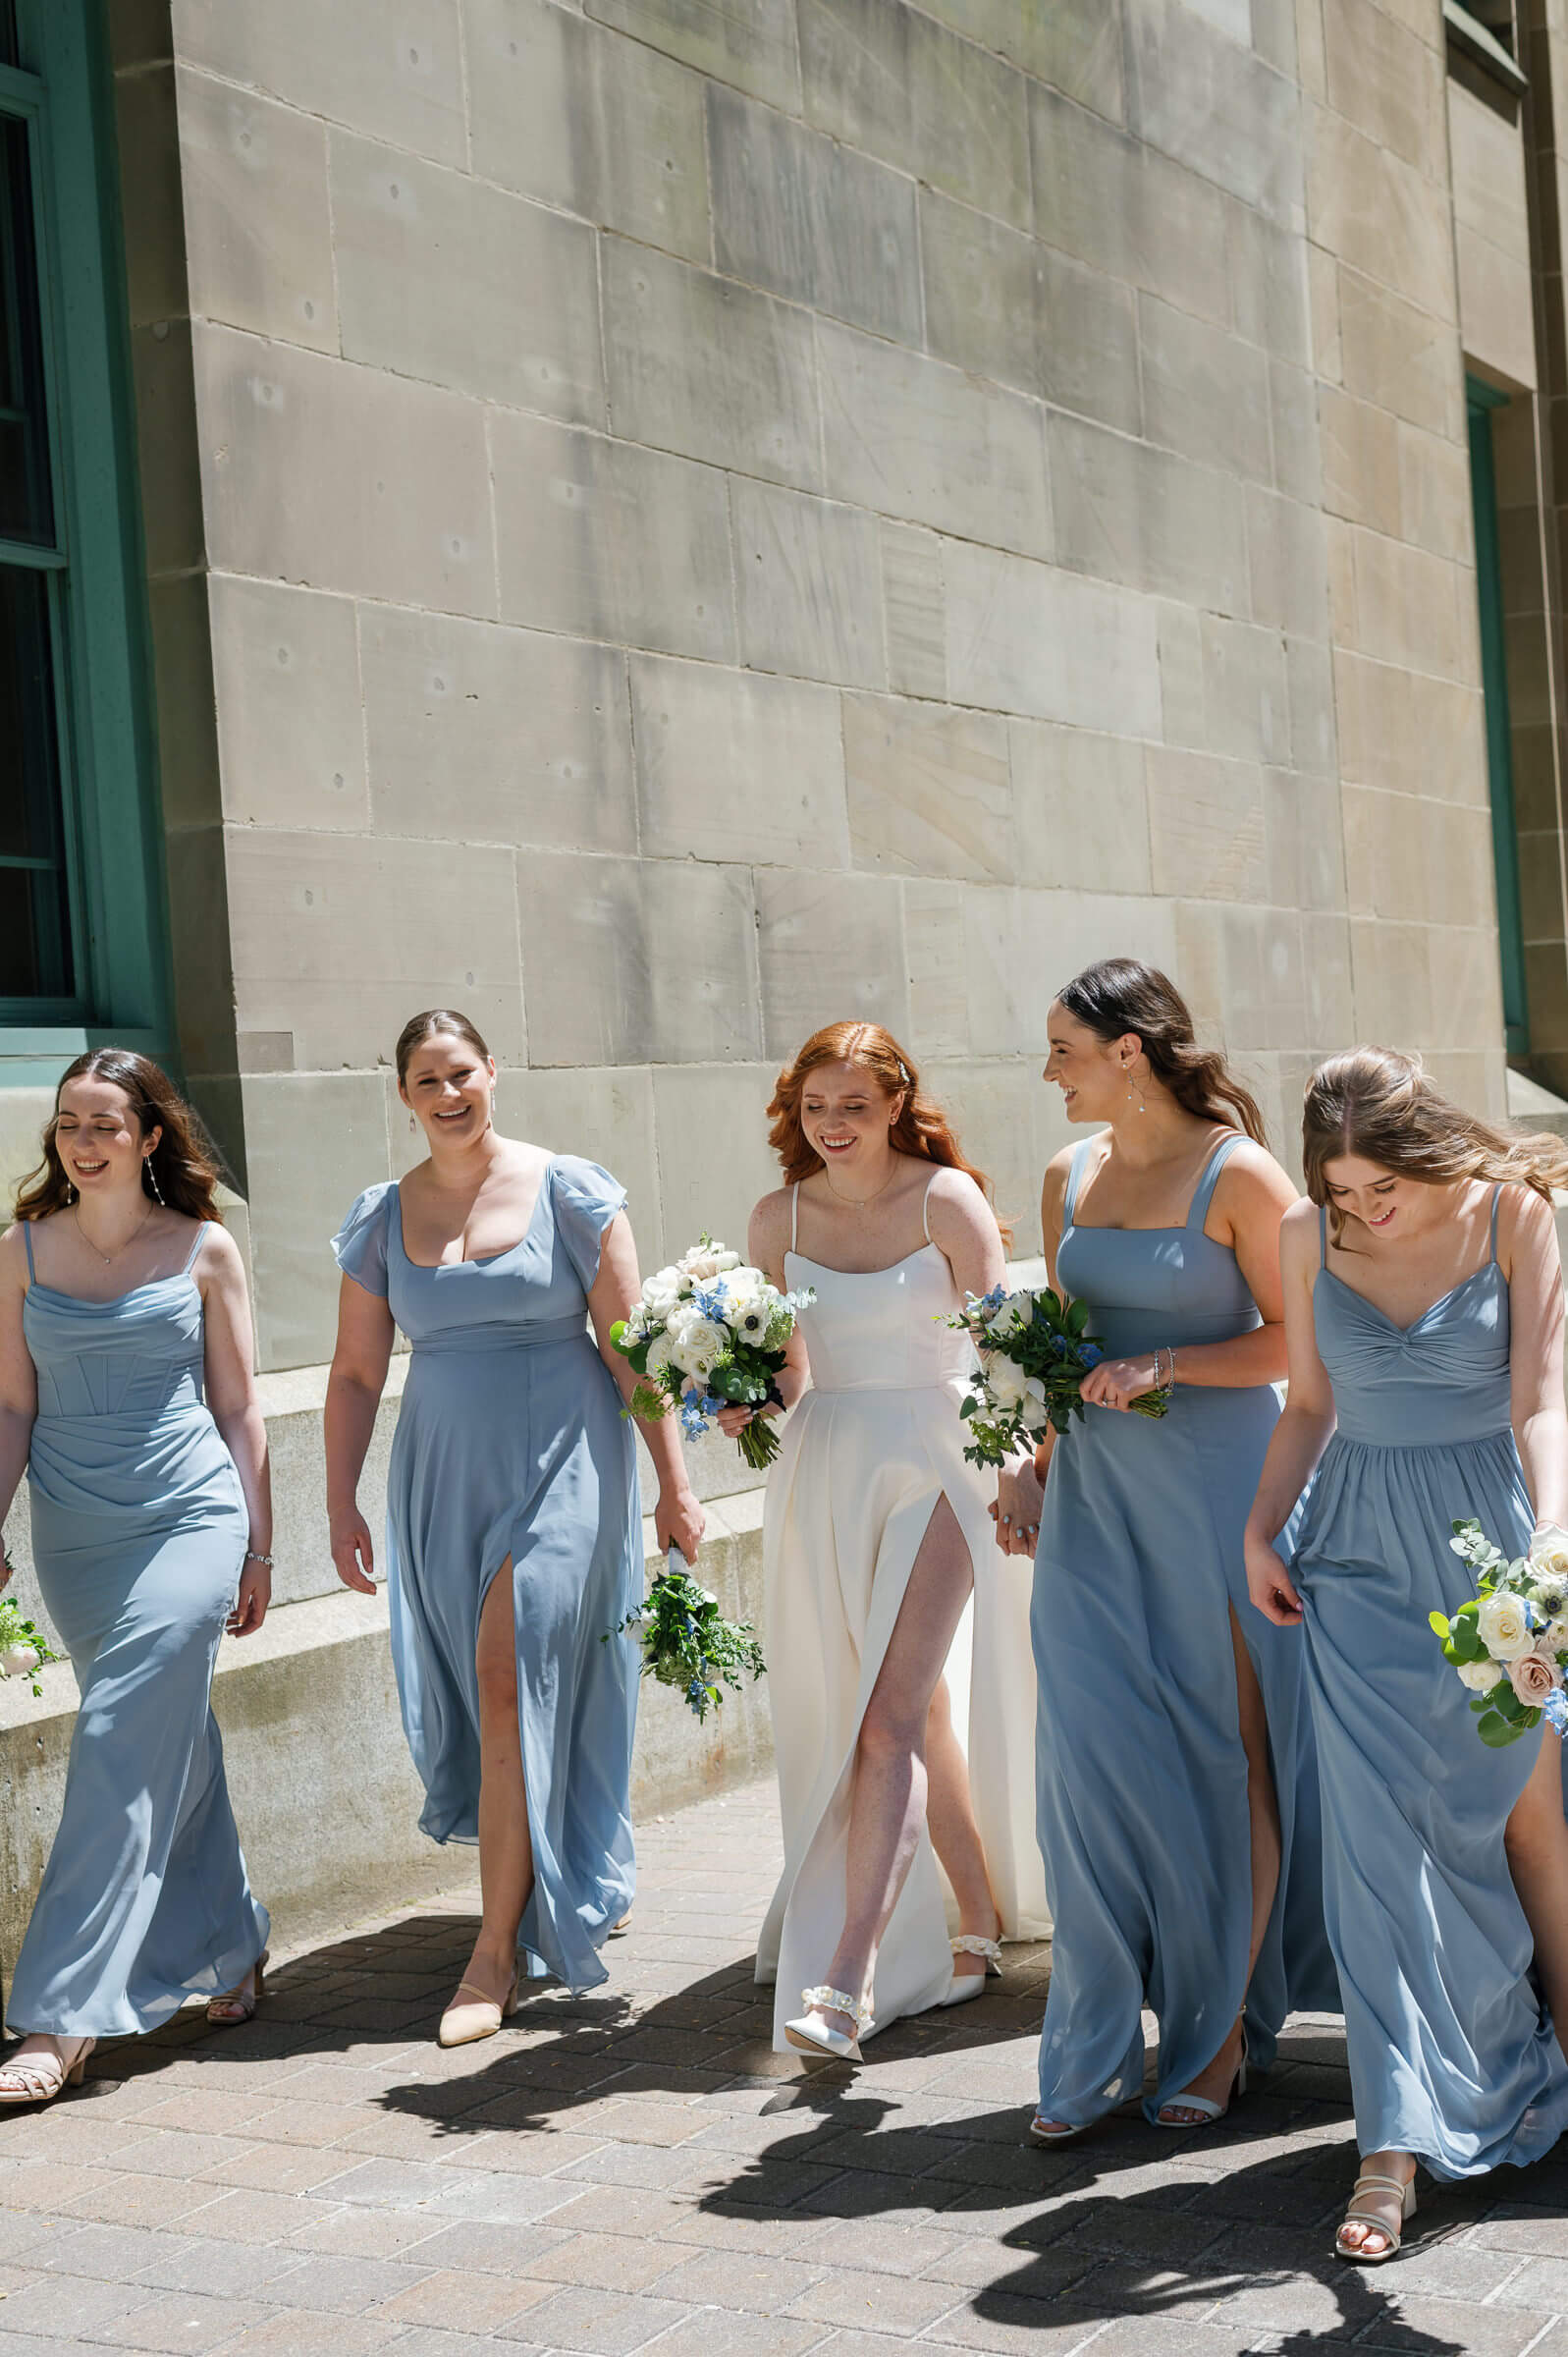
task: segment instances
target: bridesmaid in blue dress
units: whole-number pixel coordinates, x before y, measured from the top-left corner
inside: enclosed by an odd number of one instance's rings
[[[1282,1239],[1290,1397],[1268,1456],[1247,1533],[1249,1585],[1260,1610],[1281,1628],[1303,1627],[1323,1789],[1327,1925],[1341,1980],[1361,2168],[1335,2248],[1361,2265],[1391,2259],[1415,2203],[1415,2164],[1448,2179],[1539,2159],[1568,2122],[1568,2069],[1551,2021],[1568,2030],[1568,1856],[1558,1737],[1544,1726],[1500,1751],[1481,1744],[1466,1691],[1427,1626],[1431,1610],[1454,1611],[1473,1590],[1470,1570],[1450,1550],[1452,1521],[1472,1514],[1509,1557],[1526,1551],[1537,1519],[1568,1522],[1568,1426],[1563,1398],[1563,1295],[1549,1189],[1568,1178],[1568,1156],[1554,1138],[1514,1138],[1446,1103],[1411,1056],[1366,1048],[1330,1060],[1308,1081],[1303,1161],[1311,1199],[1286,1215]],[[1309,1479],[1311,1487],[1289,1572],[1272,1547]]]
[[[269,1602],[271,1510],[265,1430],[253,1384],[250,1320],[242,1260],[214,1208],[215,1174],[167,1076],[142,1057],[108,1047],[79,1058],[63,1077],[44,1139],[44,1165],[18,1197],[17,1223],[0,1241],[0,1517],[27,1468],[34,1563],[47,1612],[71,1658],[81,1690],[60,1825],[12,1980],[7,2022],[25,2037],[0,2073],[0,2103],[46,2102],[78,2082],[96,2038],[152,2030],[193,1995],[206,1994],[211,2021],[246,2020],[255,2009],[269,1920],[250,1892],[229,1800],[209,1687],[221,1635],[258,1629]]]
[[[1160,2021],[1160,2062],[1145,2116],[1185,2131],[1214,2123],[1244,2085],[1247,2058],[1268,2064],[1285,2012],[1337,2004],[1322,1917],[1316,1787],[1299,1660],[1248,1602],[1242,1542],[1244,1520],[1278,1410],[1271,1381],[1283,1371],[1276,1233],[1294,1189],[1265,1149],[1259,1110],[1217,1056],[1197,1047],[1187,1007],[1165,977],[1131,959],[1093,965],[1064,988],[1050,1010],[1048,1077],[1062,1088],[1068,1120],[1107,1125],[1047,1170],[1042,1218],[1052,1280],[1084,1304],[1108,1355],[1082,1387],[1088,1414],[1000,1490],[999,1541],[1036,1554],[1033,1620],[1039,1696],[1037,1810],[1054,1929],[1052,1977],[1041,2045],[1036,2141],[1061,2142],[1144,2089],[1143,2006]],[[1158,1422],[1125,1412],[1133,1398],[1172,1385],[1169,1412]]]
[[[635,1881],[628,1788],[640,1664],[630,1639],[601,1640],[642,1597],[640,1514],[632,1435],[621,1407],[635,1379],[608,1339],[640,1290],[623,1188],[596,1164],[500,1138],[491,1122],[496,1068],[473,1024],[439,1009],[412,1017],[397,1042],[398,1088],[430,1152],[402,1181],[374,1184],[355,1200],[333,1245],[343,1275],[338,1341],[325,1408],[328,1497],[334,1563],[347,1586],[373,1593],[373,1543],[355,1497],[398,1326],[413,1348],[391,1458],[386,1538],[392,1641],[406,1735],[427,1795],[420,1828],[437,1840],[478,1841],[483,1918],[470,1962],[437,2035],[449,2047],[492,2035],[516,2003],[518,1969],[583,1990],[606,1979],[598,1948],[630,1905]],[[659,1479],[657,1538],[694,1562],[703,1524],[671,1419],[642,1426]]]

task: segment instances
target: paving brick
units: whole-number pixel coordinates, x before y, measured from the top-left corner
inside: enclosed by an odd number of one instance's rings
[[[109,2346],[154,2351],[192,2351],[198,2357],[225,2344],[240,2331],[266,2319],[268,2311],[259,2303],[243,2299],[173,2293],[140,2306],[101,2331],[101,2339]]]

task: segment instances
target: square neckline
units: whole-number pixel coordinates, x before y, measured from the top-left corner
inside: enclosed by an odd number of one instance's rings
[[[1072,1179],[1070,1203],[1062,1232],[1063,1238],[1067,1233],[1167,1235],[1193,1233],[1193,1215],[1203,1201],[1203,1216],[1195,1232],[1208,1242],[1205,1226],[1214,1189],[1209,1183],[1217,1162],[1244,1137],[1245,1132],[1229,1128],[1214,1146],[1199,1173],[1182,1222],[1134,1227],[1115,1223],[1084,1223],[1077,1218],[1077,1206],[1081,1189],[1082,1168],[1068,1177]],[[1077,1151],[1084,1154],[1094,1145],[1095,1139],[1084,1140]]]
[[[549,1189],[554,1169],[559,1158],[553,1153],[547,1153],[543,1174],[529,1219],[521,1235],[511,1245],[495,1253],[482,1256],[464,1256],[456,1262],[420,1263],[413,1261],[407,1251],[404,1233],[401,1188],[401,1179],[392,1181],[392,1191],[396,1208],[398,1248],[409,1270],[424,1274],[448,1274],[463,1269],[493,1266],[519,1251],[531,1240],[541,1206]]]
[[[28,1293],[39,1292],[77,1307],[98,1309],[120,1306],[139,1293],[172,1284],[189,1284],[200,1294],[192,1272],[210,1220],[203,1219],[197,1223],[197,1231],[184,1268],[166,1276],[142,1281],[118,1295],[98,1300],[55,1288],[37,1279],[32,1248],[31,1222],[22,1221],[29,1281],[24,1296],[24,1306]]]

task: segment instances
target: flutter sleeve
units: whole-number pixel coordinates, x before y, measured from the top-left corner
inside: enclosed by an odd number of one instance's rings
[[[586,1293],[597,1280],[604,1233],[627,1201],[625,1188],[600,1166],[579,1157],[566,1156],[555,1159],[551,1171],[557,1231]]]
[[[358,1196],[332,1241],[332,1249],[340,1270],[372,1294],[385,1299],[388,1292],[387,1254],[391,1201],[396,1181],[383,1181],[366,1189]]]

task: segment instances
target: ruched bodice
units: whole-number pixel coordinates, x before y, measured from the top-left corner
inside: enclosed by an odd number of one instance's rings
[[[948,1262],[937,1245],[928,1243],[893,1266],[873,1272],[845,1272],[819,1264],[791,1249],[785,1254],[784,1273],[790,1287],[812,1287],[817,1301],[800,1316],[815,1392],[936,1389],[964,1381],[976,1365],[968,1336],[940,1322],[962,1304]]]
[[[1383,1449],[1451,1446],[1503,1438],[1510,1432],[1510,1322],[1508,1289],[1498,1263],[1492,1258],[1403,1329],[1325,1267],[1320,1270],[1314,1288],[1314,1324],[1320,1353],[1332,1381],[1340,1439]]]

